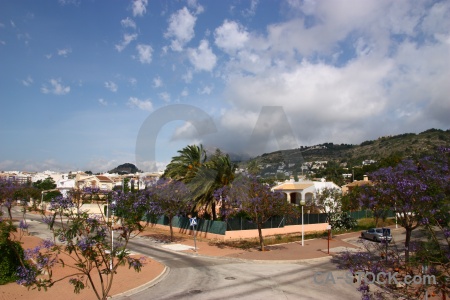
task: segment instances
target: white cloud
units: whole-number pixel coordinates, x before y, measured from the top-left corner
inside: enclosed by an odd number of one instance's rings
[[[105,87],[111,91],[112,92],[117,92],[118,88],[117,84],[111,81],[107,81],[106,83],[105,81]]]
[[[190,83],[191,82],[193,78],[193,74],[191,70],[188,70],[183,76],[182,74],[182,78],[186,83]]]
[[[163,86],[163,83],[162,79],[158,76],[159,77],[155,77],[153,80],[153,87],[158,88],[162,86]]]
[[[197,15],[203,13],[204,11],[204,7],[197,2],[197,0],[188,0],[187,3],[189,7],[195,10],[195,12]]]
[[[44,84],[41,88],[41,92],[45,94],[65,95],[66,94],[70,92],[70,86],[65,86],[61,83],[61,79],[51,79],[50,81],[49,79],[50,87]]]
[[[159,93],[159,97],[165,102],[167,103],[170,102],[171,98],[169,93],[165,92],[161,92],[163,93]]]
[[[181,126],[177,127],[171,139],[173,141],[177,140],[196,139],[198,136],[198,132],[196,128],[189,122],[184,122]],[[194,141],[192,144],[196,144]]]
[[[217,57],[212,51],[207,40],[202,40],[198,48],[196,49],[189,49],[188,54],[190,62],[193,64],[196,70],[205,71],[211,71],[215,66],[217,61]]]
[[[251,0],[249,8],[244,10],[242,13],[243,16],[246,17],[253,17],[255,15],[257,7],[259,3],[259,0]],[[246,3],[248,3],[247,1]]]
[[[204,95],[210,95],[212,93],[213,89],[213,87],[211,86],[205,86],[200,89],[198,89],[198,93]]]
[[[262,106],[282,106],[301,145],[315,144],[324,142],[355,143],[387,134],[395,134],[407,132],[419,132],[429,128],[449,128],[450,103],[447,94],[450,75],[450,59],[442,59],[449,57],[449,44],[444,40],[433,40],[434,28],[445,36],[450,30],[427,23],[427,18],[416,14],[424,12],[411,4],[399,3],[400,7],[384,8],[376,1],[353,12],[346,11],[331,15],[332,8],[316,7],[307,8],[312,12],[323,9],[328,17],[310,28],[303,27],[301,20],[293,20],[269,26],[267,36],[250,35],[245,47],[231,55],[228,65],[228,78],[225,99],[231,103],[233,110],[227,110],[221,119],[221,141],[210,139],[211,143],[219,143],[223,148],[245,151],[245,144],[253,130],[250,115],[257,115]],[[390,38],[391,31],[406,36],[403,38]],[[236,119],[243,114],[248,121],[245,125]],[[335,65],[336,60],[335,53],[341,61],[339,65]],[[270,151],[276,150],[277,145],[272,143]],[[428,33],[418,39],[420,32]],[[446,15],[438,7],[439,15]],[[232,131],[244,135],[228,134]],[[449,22],[447,17],[441,17],[445,22]],[[241,124],[238,131],[234,124]],[[335,29],[335,35],[327,34]]]
[[[215,44],[226,52],[233,52],[240,49],[244,48],[245,44],[249,40],[249,35],[247,31],[239,24],[237,22],[225,20],[223,24],[215,30]]]
[[[59,56],[68,57],[66,56],[72,52],[71,48],[66,48],[62,49],[58,49],[57,51],[57,53]]]
[[[133,14],[133,16],[143,16],[146,12],[146,7],[148,4],[148,0],[133,0],[132,8]]]
[[[182,51],[183,47],[187,43],[193,38],[195,33],[194,28],[197,18],[189,12],[189,10],[185,7],[170,16],[168,28],[164,36],[170,40],[172,37],[171,46],[172,51]]]
[[[136,107],[142,110],[151,111],[153,110],[153,105],[150,99],[142,100],[137,99],[139,98],[134,97],[130,97],[127,103],[128,106],[132,108]]]
[[[151,63],[152,59],[152,55],[153,49],[150,45],[140,44],[136,46],[139,56],[139,61],[143,64],[147,63],[147,64]]]
[[[30,76],[29,75],[26,79],[22,80],[23,85],[28,87],[29,86],[34,82],[33,78]]]
[[[108,102],[102,98],[101,98],[99,99],[98,100],[99,104],[101,104],[103,106],[107,106],[108,104]]]
[[[136,86],[138,81],[136,80],[138,79],[131,77],[133,78],[129,78],[128,80],[131,85],[132,86]]]
[[[136,28],[136,24],[135,21],[127,17],[126,19],[122,19],[121,21],[121,25],[125,28],[131,28],[135,29]]]
[[[59,4],[63,6],[66,5],[72,5],[79,6],[79,5],[81,2],[81,0],[58,0]]]
[[[188,92],[187,88],[184,88],[182,92],[181,93],[182,98],[183,97],[187,97],[189,94],[189,90]]]
[[[119,52],[123,51],[132,41],[136,40],[138,36],[136,33],[132,34],[127,34],[126,32],[123,36],[123,41],[120,43],[115,45],[116,50]]]
[[[42,172],[45,170],[50,170],[60,172],[66,172],[74,167],[66,164],[62,164],[55,159],[47,159],[42,161],[20,160],[8,160],[0,161],[0,171],[7,170],[12,170],[32,172]]]

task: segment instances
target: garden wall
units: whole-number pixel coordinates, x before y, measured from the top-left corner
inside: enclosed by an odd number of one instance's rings
[[[226,222],[220,221],[202,220],[200,219],[196,228],[198,236],[211,239],[224,240],[231,240],[253,238],[259,237],[257,229],[235,230],[226,230],[227,224]],[[282,234],[302,233],[302,225],[283,225],[285,226],[273,228],[263,228],[262,231],[263,236],[270,236]],[[191,235],[193,235],[193,231],[188,218],[178,217],[174,217],[172,220],[172,225],[175,232]],[[309,233],[327,230],[328,223],[319,223],[317,224],[310,224],[304,225],[304,233]],[[169,221],[167,217],[160,217],[156,223],[149,225],[152,227],[169,231]]]

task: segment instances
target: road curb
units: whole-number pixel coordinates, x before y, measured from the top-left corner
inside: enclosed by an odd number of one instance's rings
[[[152,280],[142,285],[124,292],[108,297],[110,299],[118,299],[124,297],[128,297],[152,287],[153,286],[157,284],[161,281],[167,276],[170,271],[169,267],[165,266],[163,271],[156,277]]]

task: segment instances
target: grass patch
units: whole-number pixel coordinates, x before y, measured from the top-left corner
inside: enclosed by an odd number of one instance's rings
[[[395,218],[388,218],[385,220],[379,219],[378,222],[378,226],[375,226],[375,219],[373,218],[363,218],[358,220],[358,224],[355,231],[362,230],[366,230],[370,228],[379,227],[385,227],[396,224],[395,223]]]

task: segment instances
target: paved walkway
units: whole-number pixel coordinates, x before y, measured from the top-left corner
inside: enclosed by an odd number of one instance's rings
[[[265,251],[261,251],[257,249],[243,250],[226,247],[222,248],[209,244],[207,240],[196,241],[196,249],[194,249],[194,241],[192,236],[188,237],[180,238],[173,243],[167,244],[163,244],[160,246],[170,250],[184,252],[193,255],[201,255],[212,256],[229,257],[249,260],[266,261],[292,261],[317,258],[328,257],[336,252],[348,251],[354,251],[360,249],[357,245],[346,242],[345,240],[351,238],[356,238],[360,236],[359,232],[335,236],[330,240],[329,245],[330,248],[328,252],[328,240],[324,238],[313,239],[304,241],[304,246],[301,245],[301,241],[284,244],[274,245],[265,247]],[[144,234],[142,238],[152,237],[152,234]]]

